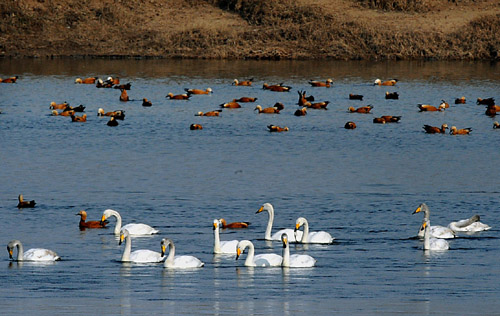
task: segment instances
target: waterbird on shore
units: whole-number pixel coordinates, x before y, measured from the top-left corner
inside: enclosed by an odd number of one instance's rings
[[[35,200],[28,201],[24,201],[24,199],[22,194],[19,194],[18,199],[18,203],[17,207],[20,208],[34,208],[36,204]]]

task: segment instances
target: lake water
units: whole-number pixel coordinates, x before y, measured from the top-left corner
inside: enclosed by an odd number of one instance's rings
[[[0,84],[0,243],[6,244],[14,238],[22,241],[26,249],[40,247],[54,250],[64,259],[54,264],[10,263],[6,250],[0,258],[2,314],[9,315],[106,315],[157,314],[184,315],[497,315],[500,308],[500,248],[499,239],[500,173],[498,169],[500,130],[491,128],[495,119],[484,115],[485,107],[474,104],[477,97],[500,99],[500,68],[498,64],[463,62],[375,62],[96,60],[6,60],[0,60],[0,78],[19,75],[17,84]],[[316,267],[308,269],[244,268],[244,257],[213,255],[213,218],[252,222],[247,230],[222,230],[221,240],[252,239],[257,253],[270,252],[281,254],[281,243],[263,241],[268,214],[254,214],[265,201],[275,205],[274,229],[292,227],[299,216],[308,218],[311,231],[326,230],[336,238],[333,245],[291,245],[291,252],[311,255],[317,259]],[[143,222],[160,229],[160,235],[132,239],[132,249],[160,250],[160,238],[169,237],[176,243],[176,254],[192,254],[205,262],[204,268],[188,271],[171,271],[158,264],[144,265],[119,263],[123,248],[109,229],[79,231],[77,212],[86,209],[90,220],[98,220],[104,210],[110,208],[121,212],[124,223]],[[423,215],[412,213],[422,201],[430,205],[432,225],[442,225],[477,214],[493,229],[478,234],[464,235],[450,241],[450,251],[423,253],[421,240],[415,238]],[[118,76],[122,83],[133,83],[128,96],[137,101],[119,102],[119,90],[74,84],[75,77]],[[69,118],[50,116],[49,104],[53,101],[86,106],[87,123],[72,123]],[[306,117],[294,117],[299,90],[305,90],[317,100],[330,100],[328,111],[310,110]],[[220,117],[196,117],[197,112],[219,109],[219,104],[244,96],[258,97],[258,101],[234,110],[223,109]],[[422,125],[473,127],[469,136],[433,135],[423,133]],[[188,102],[165,99],[168,92],[183,93],[183,88],[213,88],[213,95],[194,95]],[[101,106],[106,111],[125,109],[126,117],[115,129],[105,125],[108,119],[95,116]],[[443,98],[451,104],[445,112],[419,113],[417,103],[438,105]],[[256,114],[255,105],[270,106],[279,101],[286,106],[280,115]],[[282,83],[294,87],[288,94],[262,90],[262,83]],[[373,125],[372,118],[383,115],[401,115],[400,124]],[[19,193],[38,202],[35,209],[16,209]],[[333,79],[333,88],[310,88],[308,79]],[[349,106],[374,105],[373,114],[346,113]],[[372,86],[374,79],[400,79],[395,87]],[[233,78],[255,80],[252,87],[232,87]],[[289,126],[289,133],[268,133],[266,125]],[[385,91],[398,91],[400,100],[385,100]],[[347,100],[349,93],[364,94],[364,101]],[[347,121],[355,121],[358,128],[350,131],[342,128]],[[468,104],[454,105],[454,98],[465,96]],[[149,109],[140,105],[144,96],[154,103]],[[190,131],[191,123],[202,123],[204,130]]]

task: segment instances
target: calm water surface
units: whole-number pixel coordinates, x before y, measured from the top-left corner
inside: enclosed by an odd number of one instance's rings
[[[10,263],[6,250],[0,257],[2,312],[8,315],[101,314],[258,315],[497,315],[500,308],[499,224],[500,182],[498,166],[500,131],[492,128],[494,119],[484,115],[484,107],[475,104],[476,97],[500,99],[500,68],[497,64],[449,62],[255,62],[131,60],[0,60],[0,77],[21,76],[16,84],[0,84],[0,158],[1,166],[0,207],[0,244],[17,238],[28,248],[44,247],[56,250],[63,260],[54,264]],[[267,215],[254,213],[265,201],[273,204],[276,212],[274,229],[292,227],[299,216],[308,218],[311,231],[326,230],[336,238],[334,245],[292,245],[291,253],[307,253],[317,259],[317,266],[310,269],[248,268],[233,256],[213,256],[212,219],[224,217],[229,221],[250,221],[250,229],[221,232],[221,240],[252,239],[258,252],[282,253],[281,243],[263,241]],[[85,208],[91,220],[97,220],[108,207],[120,212],[125,223],[143,222],[160,229],[160,235],[133,239],[132,248],[160,250],[160,239],[168,236],[176,242],[176,254],[193,254],[205,262],[205,267],[192,271],[169,271],[160,265],[123,264],[118,261],[123,250],[110,229],[79,231],[77,212]],[[450,250],[442,253],[423,253],[421,240],[414,239],[423,216],[411,214],[422,201],[430,205],[432,224],[442,225],[477,214],[493,229],[479,234],[463,235],[450,242]],[[75,77],[118,75],[123,83],[132,82],[131,99],[149,98],[154,106],[143,109],[141,101],[119,102],[119,90],[73,84]],[[253,111],[256,104],[244,104],[242,109],[224,110],[218,118],[193,116],[197,112],[217,109],[219,104],[244,96],[255,96],[263,107],[282,101],[286,109],[279,115],[260,115]],[[84,124],[72,123],[69,118],[50,116],[50,101],[85,105],[88,121]],[[306,117],[295,117],[297,90],[305,90],[319,100],[330,100],[329,111],[311,110]],[[474,128],[470,136],[431,135],[423,134],[422,125],[443,125]],[[184,88],[213,88],[213,95],[192,97],[190,101],[171,101],[164,98],[168,92],[182,93]],[[125,109],[127,118],[116,128],[106,126],[107,119],[95,116],[100,106],[107,111]],[[443,98],[452,105],[443,113],[418,113],[417,103],[438,104]],[[289,94],[261,90],[263,83],[284,83],[294,88]],[[371,119],[381,115],[402,115],[400,124],[374,125]],[[17,194],[37,201],[37,208],[17,210]],[[334,79],[333,88],[310,88],[308,79]],[[374,105],[373,114],[347,114],[348,106]],[[397,87],[375,87],[370,84],[376,79],[399,78]],[[254,87],[231,87],[232,79],[254,78]],[[270,124],[290,127],[288,133],[270,134],[265,127]],[[385,91],[398,91],[401,100],[384,100]],[[364,94],[364,102],[348,100],[348,93]],[[342,125],[353,120],[359,128],[346,131]],[[466,105],[453,105],[454,98],[466,96]],[[204,125],[202,131],[189,131],[192,122]]]

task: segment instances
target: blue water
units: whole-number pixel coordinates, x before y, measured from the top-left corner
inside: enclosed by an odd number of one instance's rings
[[[500,305],[499,229],[500,179],[498,169],[500,130],[492,129],[493,121],[475,101],[477,97],[500,99],[500,68],[497,64],[450,62],[318,62],[109,60],[0,60],[0,77],[21,76],[16,84],[0,84],[0,243],[6,244],[14,238],[22,241],[26,249],[40,247],[54,249],[64,260],[49,265],[10,262],[6,250],[0,258],[2,312],[7,315],[102,314],[240,315],[447,315],[497,315]],[[281,254],[281,243],[263,241],[267,214],[254,214],[265,201],[275,205],[274,229],[292,228],[299,215],[308,218],[311,231],[326,230],[336,238],[333,245],[291,245],[291,252],[309,254],[317,259],[316,267],[309,269],[247,268],[233,256],[213,255],[212,221],[216,218],[251,222],[249,229],[221,231],[221,240],[252,239],[257,253],[270,252]],[[79,231],[77,212],[86,209],[90,220],[98,220],[107,207],[121,212],[124,223],[144,222],[160,230],[160,235],[132,239],[132,249],[160,250],[160,238],[169,237],[176,243],[176,254],[192,254],[206,263],[203,268],[193,271],[169,271],[160,264],[142,265],[119,263],[123,248],[109,229]],[[415,238],[423,216],[411,214],[422,201],[430,205],[432,225],[442,225],[477,214],[492,230],[451,240],[449,252],[424,254],[421,241]],[[73,84],[75,77],[119,75],[121,83],[132,82],[129,96],[137,101],[119,102],[119,90]],[[68,117],[51,117],[49,107],[51,101],[86,105],[87,123],[72,123]],[[299,90],[305,90],[319,100],[330,100],[329,111],[310,110],[306,117],[294,117]],[[223,110],[220,117],[196,117],[197,112],[219,109],[219,104],[244,96],[258,97],[256,104],[245,103],[241,109]],[[423,124],[474,128],[470,136],[425,135]],[[184,88],[213,88],[214,94],[194,96],[188,101],[175,101],[164,98],[169,92],[182,93]],[[126,117],[116,129],[106,126],[107,119],[95,115],[101,106],[106,111],[125,109]],[[439,104],[443,98],[452,107],[441,113],[418,113],[417,103]],[[280,115],[256,114],[255,105],[272,106],[276,101],[286,104]],[[262,83],[283,83],[294,88],[289,94],[261,90]],[[383,115],[402,115],[400,124],[373,125],[372,118]],[[19,193],[38,202],[35,209],[16,209]],[[310,88],[307,80],[333,78],[333,88]],[[374,105],[373,114],[346,113],[348,106]],[[396,87],[376,87],[370,84],[376,79],[399,78]],[[254,87],[232,87],[233,78],[244,79],[254,77]],[[291,131],[277,134],[266,131],[269,124],[288,126]],[[398,91],[400,100],[384,100],[385,91]],[[364,94],[363,102],[348,100],[348,93]],[[358,128],[350,131],[343,128],[346,121],[355,121]],[[465,96],[468,104],[454,105],[454,98]],[[149,109],[140,105],[144,96],[154,103]],[[203,124],[203,131],[188,130],[191,123]]]

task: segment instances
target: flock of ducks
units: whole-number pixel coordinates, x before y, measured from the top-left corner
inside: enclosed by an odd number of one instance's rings
[[[228,223],[223,219],[213,219],[214,240],[213,249],[213,254],[225,254],[236,255],[237,260],[247,251],[244,265],[250,267],[283,267],[306,268],[315,267],[316,259],[306,254],[290,254],[290,243],[315,244],[332,244],[334,240],[330,233],[324,231],[310,232],[308,221],[303,217],[297,218],[294,228],[282,229],[272,234],[272,228],[275,214],[272,204],[266,202],[257,210],[256,214],[268,212],[268,222],[263,238],[268,241],[280,241],[283,247],[282,254],[269,253],[255,254],[254,244],[249,240],[220,240],[220,229],[227,228],[248,228],[249,222],[243,222]],[[189,255],[176,256],[174,241],[169,238],[163,238],[160,243],[160,252],[153,251],[148,249],[132,250],[132,237],[143,236],[149,236],[160,232],[156,229],[144,223],[133,223],[122,225],[121,215],[116,210],[106,209],[103,213],[100,221],[86,221],[87,214],[84,210],[76,214],[80,217],[79,227],[83,230],[89,228],[105,228],[112,216],[117,220],[112,234],[119,236],[119,245],[124,244],[124,248],[120,261],[136,263],[163,263],[164,268],[176,269],[197,268],[203,267],[204,263],[199,258]],[[455,238],[458,232],[474,233],[489,230],[490,226],[480,222],[480,215],[475,215],[470,218],[450,223],[447,227],[441,226],[430,226],[430,210],[426,204],[422,202],[412,214],[424,212],[424,218],[417,236],[423,239],[423,251],[442,251],[450,249],[447,239]],[[48,249],[38,248],[29,249],[25,253],[22,243],[18,240],[13,240],[8,243],[7,248],[10,259],[20,261],[48,262],[62,260],[56,252]],[[17,207],[34,207],[34,200],[33,205],[19,206]],[[14,259],[14,251],[17,247],[17,255]]]
[[[121,90],[119,100],[123,102],[132,101],[129,97],[127,91],[131,89],[131,83],[121,84],[118,77],[109,77],[105,80],[95,77],[75,78],[75,84],[94,84],[98,88],[112,88]],[[75,113],[85,112],[85,106],[72,107],[67,102],[61,103],[51,102],[50,107],[52,116],[66,116],[71,118],[72,122],[87,122],[87,113],[79,116]],[[294,116],[306,116],[310,109],[326,110],[330,102],[326,101],[315,102],[314,95],[307,96],[305,91],[297,91],[299,96],[297,104],[300,108],[294,111]],[[256,102],[258,98],[245,96],[219,105],[221,109],[205,112],[196,112],[194,116],[201,116],[216,117],[221,115],[223,109],[233,109],[242,107],[241,103]],[[211,88],[201,89],[185,88],[185,93],[177,94],[170,92],[165,96],[168,100],[188,100],[194,95],[206,95],[214,93]],[[118,120],[125,120],[125,110],[105,111],[100,107],[96,115],[109,117],[108,126],[119,126]],[[500,106],[496,105],[493,97],[484,99],[478,98],[476,104],[487,106],[485,114],[493,118],[500,110]],[[438,106],[427,104],[417,104],[419,111],[424,112],[441,112],[449,108],[449,103],[443,100]],[[260,114],[279,114],[285,107],[282,102],[278,102],[269,108],[258,105],[253,110]],[[373,119],[374,124],[399,123],[402,116],[384,115]],[[262,89],[277,92],[290,92],[292,87],[282,84],[271,84],[263,83]],[[435,134],[444,134],[448,128],[447,123],[440,126],[423,125],[424,133]],[[309,80],[308,84],[312,87],[322,87],[329,88],[333,86],[333,79],[326,79],[325,81]],[[347,112],[369,114],[373,108],[372,104],[356,108],[351,106],[347,108]],[[473,130],[469,127],[460,129],[452,125],[449,129],[450,135],[468,135]],[[394,86],[398,83],[397,79],[384,80],[376,79],[373,84],[377,86]],[[270,132],[286,132],[291,129],[286,126],[282,127],[274,124],[266,126]],[[242,80],[234,79],[232,86],[253,86],[253,79]],[[386,91],[385,99],[399,99],[399,93]],[[344,129],[357,129],[355,121],[349,121],[344,124]],[[16,83],[18,76],[0,79],[4,83]],[[355,94],[349,94],[349,100],[363,100],[363,95]],[[203,126],[198,123],[193,123],[188,127],[192,130],[202,130]],[[150,107],[154,104],[146,98],[142,98],[142,107]],[[455,98],[455,104],[466,104],[466,97]],[[493,128],[500,129],[500,123],[494,121]]]

